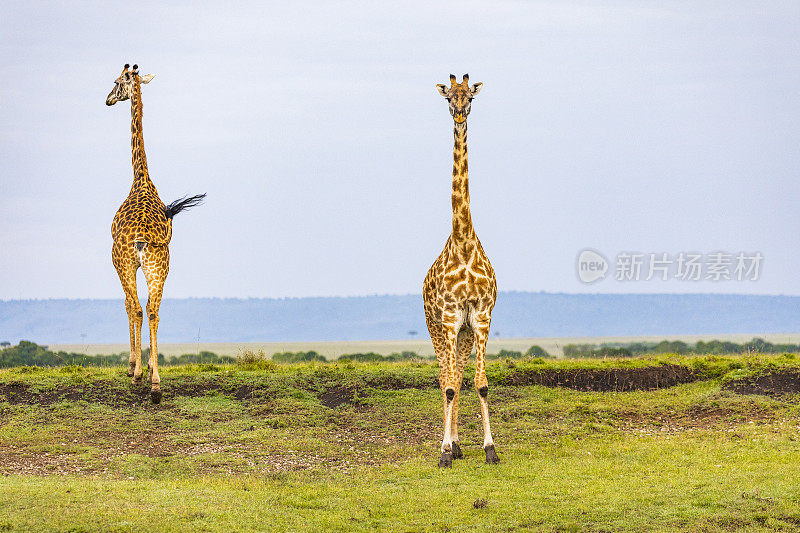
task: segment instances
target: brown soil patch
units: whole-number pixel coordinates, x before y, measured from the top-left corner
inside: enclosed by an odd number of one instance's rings
[[[153,458],[167,457],[185,452],[185,447],[170,442],[161,435],[151,432],[136,432],[126,433],[102,431],[72,439],[66,438],[58,445],[45,452],[29,449],[24,443],[0,445],[0,474],[4,475],[19,474],[54,475],[82,473],[87,474],[108,474],[110,462],[117,458],[137,454]],[[92,459],[87,459],[80,456],[89,446],[92,450]]]
[[[490,379],[490,385],[517,386],[539,385],[541,386],[567,388],[582,391],[613,392],[622,392],[638,390],[654,390],[697,381],[703,378],[685,366],[670,364],[653,367],[604,369],[515,369],[494,382]],[[394,376],[383,376],[367,380],[367,385],[374,388],[393,390],[412,388],[439,388],[438,379],[433,375],[429,381],[413,383],[408,383]],[[471,378],[465,377],[461,388],[472,388],[473,382]]]
[[[76,387],[72,387],[55,390],[41,391],[31,391],[29,387],[21,383],[12,382],[0,385],[0,396],[4,396],[10,404],[31,404],[35,403],[45,405],[49,405],[64,400],[74,401],[82,398],[82,390]]]
[[[59,475],[80,473],[89,471],[73,454],[32,453],[10,447],[0,449],[0,474],[5,475]]]
[[[570,369],[520,370],[511,374],[502,384],[507,385],[538,385],[550,387],[562,387],[581,391],[620,392],[639,390],[651,390],[670,387],[680,384],[696,381],[700,378],[688,368],[680,365],[664,365],[656,367],[609,369]]]
[[[19,382],[13,382],[0,384],[0,400],[4,399],[13,405],[23,404],[48,406],[63,401],[84,401],[116,407],[120,407],[136,405],[147,406],[155,410],[162,409],[164,404],[153,405],[150,400],[150,387],[146,380],[137,385],[106,380],[83,385],[64,386],[46,390],[40,390]],[[202,397],[214,392],[228,393],[237,400],[248,400],[271,393],[265,388],[259,389],[248,385],[241,385],[231,389],[222,384],[214,382],[189,383],[164,380],[161,384],[165,399],[177,397]]]
[[[51,405],[63,401],[75,401],[82,400],[116,407],[140,404],[145,405],[150,403],[149,386],[141,385],[137,386],[129,385],[127,389],[121,389],[118,385],[108,381],[100,381],[82,386],[71,386],[61,387],[45,390],[40,390],[21,383],[15,382],[0,384],[0,399],[4,399],[13,405],[19,404],[38,405]]]
[[[318,395],[320,402],[327,407],[334,408],[344,404],[352,404],[355,396],[355,391],[351,388],[340,386],[333,386],[322,393]]]
[[[732,380],[724,384],[722,388],[739,394],[756,394],[777,397],[796,394],[800,394],[800,370],[793,369],[791,370],[783,370]]]

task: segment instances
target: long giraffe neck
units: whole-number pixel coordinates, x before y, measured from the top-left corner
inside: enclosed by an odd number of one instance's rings
[[[455,142],[454,147],[454,153],[452,195],[453,223],[453,238],[457,241],[467,240],[475,236],[471,217],[470,206],[467,153],[467,126],[465,122],[455,124],[454,131]]]
[[[148,171],[144,145],[142,121],[143,111],[143,107],[141,95],[141,87],[139,81],[134,79],[131,100],[131,132],[132,162],[134,173],[134,179],[131,191],[137,190],[142,187],[153,187]]]

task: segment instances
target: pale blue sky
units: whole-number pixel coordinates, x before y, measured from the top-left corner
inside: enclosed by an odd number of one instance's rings
[[[176,217],[166,297],[214,296],[263,297],[416,292],[449,233],[452,120],[434,85],[445,82],[450,72],[485,83],[468,120],[473,220],[497,273],[499,290],[586,292],[714,292],[800,294],[800,185],[800,5],[796,2],[461,2],[455,3],[318,2],[228,3],[198,7],[194,3],[128,2],[60,3],[2,2],[0,16],[0,298],[123,297],[110,260],[110,223],[131,185],[129,104],[107,108],[103,102],[124,62],[157,76],[144,90],[144,134],[151,176],[165,202],[186,194],[208,192],[207,204]],[[759,282],[602,282],[584,286],[575,275],[575,256],[586,247],[612,258],[619,252],[762,252],[764,260]]]

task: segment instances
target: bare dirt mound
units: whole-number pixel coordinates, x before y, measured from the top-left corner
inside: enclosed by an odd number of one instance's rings
[[[4,399],[13,405],[23,404],[48,406],[63,401],[85,401],[117,407],[140,404],[147,406],[151,405],[149,392],[150,387],[146,380],[140,385],[132,385],[128,383],[105,380],[83,385],[72,385],[43,390],[18,382],[0,384],[0,400]],[[161,386],[166,397],[199,397],[217,391],[229,394],[238,400],[252,399],[255,388],[244,384],[232,386],[214,382],[192,383],[164,381]]]
[[[344,404],[352,404],[356,395],[356,392],[353,388],[341,386],[334,386],[317,395],[321,403],[327,407],[334,408]]]
[[[767,373],[742,378],[729,381],[723,385],[723,390],[728,390],[740,394],[756,394],[776,397],[796,394],[800,394],[800,369],[786,370],[778,370]]]
[[[509,375],[503,384],[514,385],[537,385],[568,388],[581,391],[620,392],[639,390],[652,390],[700,380],[699,376],[690,369],[680,365],[662,365],[655,367],[607,369],[567,369],[519,370]]]
[[[0,399],[5,399],[9,404],[50,405],[64,401],[77,401],[82,400],[114,406],[120,406],[140,403],[145,404],[150,402],[149,395],[149,387],[139,386],[133,386],[123,389],[108,381],[99,381],[95,383],[83,385],[73,385],[43,390],[18,382],[0,384]]]
[[[568,388],[581,391],[614,392],[621,392],[639,390],[652,390],[707,379],[685,366],[670,364],[650,367],[601,369],[591,369],[517,368],[501,375],[489,376],[490,385],[516,386],[539,385],[549,387]],[[439,384],[436,376],[422,382],[408,383],[394,376],[384,376],[378,379],[368,379],[365,384],[374,388],[394,390],[409,388],[438,388]],[[474,386],[471,378],[466,377],[461,388]]]

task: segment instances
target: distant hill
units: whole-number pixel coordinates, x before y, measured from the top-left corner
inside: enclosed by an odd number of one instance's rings
[[[557,337],[800,332],[800,296],[780,296],[690,294],[668,295],[662,294],[634,295],[505,292],[499,294],[493,317],[492,331],[504,337]],[[420,295],[266,299],[167,299],[162,302],[159,338],[161,342],[192,342],[199,336],[203,342],[253,342],[355,340],[384,340],[410,338],[409,331],[417,331],[420,338],[427,335]],[[21,338],[43,343],[107,343],[128,341],[128,324],[122,300],[78,300],[55,299],[0,301],[0,341],[18,342]]]

